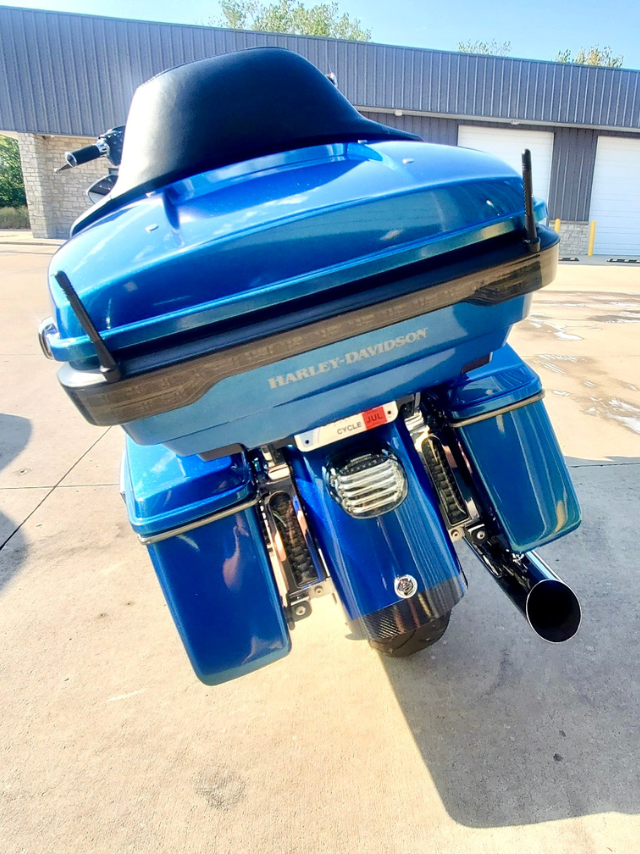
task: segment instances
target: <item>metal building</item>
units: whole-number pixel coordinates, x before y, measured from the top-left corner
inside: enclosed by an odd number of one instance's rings
[[[89,167],[52,178],[53,167],[62,162],[63,150],[81,145],[107,127],[124,123],[133,91],[142,82],[165,68],[210,56],[257,46],[276,45],[301,53],[324,72],[335,72],[344,95],[369,117],[419,133],[426,141],[479,148],[494,153],[517,167],[523,146],[532,149],[536,194],[547,199],[551,219],[560,218],[564,254],[586,253],[590,220],[597,221],[595,253],[619,256],[640,255],[640,71],[484,56],[318,38],[156,23],[1,7],[0,12],[0,132],[19,137],[32,225],[40,236],[65,236],[71,221],[86,203],[80,190],[96,174]]]

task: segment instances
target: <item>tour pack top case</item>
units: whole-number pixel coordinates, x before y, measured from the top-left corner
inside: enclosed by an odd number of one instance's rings
[[[96,424],[122,424],[137,443],[163,443],[182,455],[238,445],[250,447],[313,428],[326,419],[328,393],[336,418],[416,390],[416,381],[443,382],[502,346],[511,325],[527,315],[530,293],[553,280],[557,262],[557,235],[539,224],[539,247],[533,252],[523,239],[525,224],[522,177],[504,163],[482,152],[425,143],[409,134],[363,119],[319,71],[300,57],[282,50],[262,49],[206,60],[166,72],[138,89],[128,119],[120,176],[112,195],[76,223],[73,237],[53,256],[49,280],[55,323],[46,331],[46,345],[56,359],[66,363],[59,373],[61,384],[87,419]],[[93,341],[76,305],[79,300],[95,330]],[[544,202],[533,204],[538,224],[547,216]],[[117,368],[105,371],[104,352]],[[262,136],[254,128],[257,120],[266,122]]]

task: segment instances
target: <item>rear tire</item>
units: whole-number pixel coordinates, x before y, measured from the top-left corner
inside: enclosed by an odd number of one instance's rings
[[[371,647],[382,654],[391,657],[407,657],[415,654],[434,644],[442,638],[449,624],[451,611],[411,631],[398,635],[394,638],[382,640],[369,640]]]

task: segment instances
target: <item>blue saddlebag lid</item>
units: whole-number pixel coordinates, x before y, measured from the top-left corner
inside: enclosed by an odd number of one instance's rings
[[[161,445],[139,446],[128,438],[123,463],[123,482],[130,523],[137,534],[149,536],[224,510],[251,497],[254,491],[250,468],[243,454],[237,454],[206,462],[196,456],[180,457]]]
[[[541,381],[537,374],[523,362],[510,346],[506,345],[494,352],[492,360],[488,364],[465,375],[444,392],[444,406],[450,416],[456,421],[484,414],[521,401],[539,393],[542,389]]]

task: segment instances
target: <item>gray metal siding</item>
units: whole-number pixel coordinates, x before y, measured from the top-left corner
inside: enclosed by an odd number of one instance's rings
[[[554,124],[606,126],[621,129],[640,129],[640,72],[434,51],[309,37],[243,32],[212,28],[164,24],[0,7],[0,129],[57,134],[90,135],[124,120],[134,88],[160,70],[188,61],[255,46],[276,45],[301,53],[325,72],[334,71],[347,98],[363,109],[400,109],[454,116],[483,117]]]
[[[380,123],[416,134],[422,137],[425,141],[440,144],[457,145],[457,133],[458,121],[434,117],[404,114],[399,117],[392,114],[366,111],[365,115],[369,118]]]
[[[549,203],[549,213],[551,218],[559,218],[566,221],[588,221],[595,162],[598,133],[594,130],[575,128],[555,128],[555,134]]]

